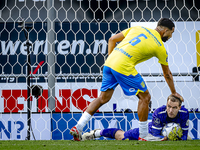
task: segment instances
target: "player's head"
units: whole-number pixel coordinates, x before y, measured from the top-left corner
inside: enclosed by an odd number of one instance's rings
[[[158,21],[157,28],[160,32],[161,36],[163,42],[165,42],[172,37],[172,32],[173,34],[175,26],[174,24],[170,19],[166,18],[162,18]]]
[[[177,116],[178,112],[181,108],[182,101],[177,97],[176,97],[172,95],[170,95],[167,100],[167,105],[166,106],[167,110],[167,114],[169,118],[175,118]]]

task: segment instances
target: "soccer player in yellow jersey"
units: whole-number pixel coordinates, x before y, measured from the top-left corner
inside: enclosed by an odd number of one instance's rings
[[[148,125],[147,121],[148,115],[148,108],[151,97],[146,85],[143,79],[140,75],[135,68],[136,65],[153,57],[157,57],[158,61],[161,65],[163,71],[164,77],[171,91],[172,95],[177,97],[184,101],[182,96],[177,93],[174,86],[173,77],[170,70],[168,66],[168,55],[164,46],[163,42],[165,42],[172,37],[174,30],[175,26],[173,22],[169,19],[165,18],[161,18],[158,23],[156,29],[151,29],[144,27],[140,26],[128,28],[121,32],[111,37],[108,42],[108,53],[109,55],[104,65],[103,74],[102,84],[101,89],[101,93],[99,97],[92,101],[86,110],[81,117],[76,126],[75,126],[70,130],[70,134],[74,135],[74,140],[80,141],[82,137],[82,131],[84,127],[90,119],[95,112],[104,104],[108,102],[111,98],[116,87],[119,84],[126,95],[135,95],[139,98],[138,107],[137,111],[139,119],[139,140],[152,140],[152,135],[148,135]],[[117,42],[121,42],[117,46],[116,45]]]

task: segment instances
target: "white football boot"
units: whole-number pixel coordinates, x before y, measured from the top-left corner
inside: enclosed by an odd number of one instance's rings
[[[93,130],[89,132],[84,133],[82,136],[82,141],[89,140],[95,140],[93,139],[97,138],[99,137],[95,137],[95,132],[98,130],[102,130],[100,129],[97,129]]]

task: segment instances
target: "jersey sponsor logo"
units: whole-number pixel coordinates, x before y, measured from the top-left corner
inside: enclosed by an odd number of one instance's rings
[[[132,58],[132,56],[128,53],[122,49],[120,48],[115,48],[113,49],[119,51],[125,55],[130,58]]]
[[[144,89],[145,86],[144,81],[143,83],[142,81],[141,85]]]

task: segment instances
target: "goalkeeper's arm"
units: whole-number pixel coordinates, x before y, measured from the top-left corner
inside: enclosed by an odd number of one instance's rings
[[[151,131],[151,133],[152,135],[158,137],[163,138],[165,137],[161,135],[161,129],[156,129],[152,128]]]
[[[187,140],[188,134],[188,130],[183,130],[183,136],[180,138],[183,140]]]

